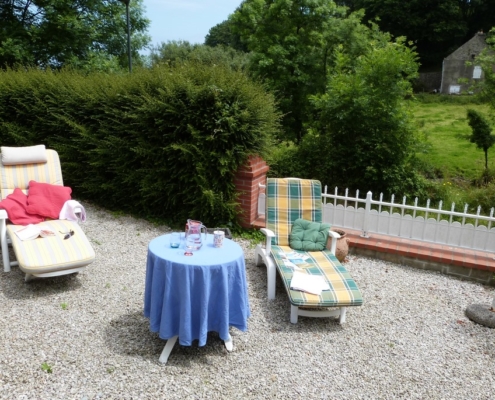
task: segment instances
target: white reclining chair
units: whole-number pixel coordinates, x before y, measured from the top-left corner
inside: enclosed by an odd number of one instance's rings
[[[11,224],[6,210],[0,209],[0,238],[4,271],[9,272],[12,266],[17,265],[26,275],[26,282],[33,277],[48,277],[76,273],[82,270],[95,259],[95,253],[85,234],[79,226],[77,222],[57,219],[40,222],[37,226],[56,232],[54,236],[44,237],[39,237],[33,240],[20,240],[15,232],[25,226]],[[23,148],[7,147],[1,147],[0,174],[0,195],[3,200],[17,188],[28,194],[30,181],[63,186],[62,174],[58,154],[53,150],[49,150],[42,146],[32,146]],[[12,245],[17,261],[10,261],[8,243]]]
[[[335,256],[336,241],[339,235],[335,232],[329,230],[328,234],[332,239],[330,250],[312,251],[293,250],[290,246],[290,239],[293,226],[303,220],[321,225],[322,219],[321,185],[320,181],[294,178],[280,179],[268,178],[266,189],[266,228],[260,229],[266,236],[265,246],[258,245],[255,250],[255,259],[256,265],[266,264],[267,272],[267,283],[268,299],[274,299],[276,292],[276,270],[280,274],[291,304],[291,323],[297,323],[298,316],[321,317],[337,316],[341,324],[345,322],[346,309],[351,306],[360,306],[364,302],[361,293],[356,283],[350,274]],[[322,291],[320,295],[312,294],[303,291],[291,289],[291,283],[295,270],[287,262],[286,254],[297,253],[305,262],[301,269],[302,274],[321,277],[330,289]],[[329,226],[320,228],[327,230]]]

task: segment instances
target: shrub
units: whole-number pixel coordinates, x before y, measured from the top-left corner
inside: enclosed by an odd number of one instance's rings
[[[199,219],[209,226],[235,221],[237,210],[237,195],[233,182],[234,173],[250,154],[266,155],[270,146],[271,138],[277,130],[280,117],[275,108],[273,97],[267,94],[262,86],[249,80],[243,73],[219,66],[198,66],[186,63],[176,68],[163,66],[147,70],[137,70],[132,74],[112,75],[97,73],[85,76],[73,71],[56,72],[31,70],[0,72],[0,138],[3,145],[29,145],[42,143],[59,152],[67,185],[73,186],[75,196],[91,200],[110,209],[115,209],[175,222],[190,218]]]
[[[463,105],[476,104],[484,104],[485,100],[481,96],[476,94],[472,95],[454,95],[436,94],[422,93],[418,93],[413,97],[420,102],[426,104],[434,104],[443,103]]]
[[[314,136],[321,146],[328,149],[326,157],[321,159],[328,171],[326,178],[332,185],[344,186],[367,191],[402,194],[413,191],[418,183],[416,174],[410,171],[409,162],[413,156],[418,138],[417,130],[413,123],[411,114],[404,99],[412,94],[410,81],[417,76],[417,65],[415,61],[415,54],[400,38],[394,43],[387,41],[387,36],[377,35],[375,41],[370,42],[369,47],[357,60],[352,59],[341,49],[335,53],[336,66],[329,76],[326,94],[313,97],[313,102],[321,114],[316,128],[319,136]]]

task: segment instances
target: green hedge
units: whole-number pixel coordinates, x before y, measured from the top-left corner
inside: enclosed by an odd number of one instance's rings
[[[270,147],[271,139],[279,128],[280,117],[273,99],[262,86],[249,80],[244,74],[220,67],[189,64],[174,68],[164,66],[122,75],[95,74],[85,75],[72,71],[46,72],[36,70],[0,72],[0,144],[10,146],[43,144],[58,151],[61,158],[65,184],[72,187],[76,198],[90,200],[109,209],[119,210],[172,222],[184,222],[186,218],[199,219],[210,225],[235,223],[237,198],[233,182],[234,173],[250,154],[266,155]]]

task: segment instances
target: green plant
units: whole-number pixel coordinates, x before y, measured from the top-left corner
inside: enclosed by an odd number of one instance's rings
[[[188,218],[200,219],[208,226],[229,222],[235,223],[238,211],[237,194],[234,182],[235,173],[251,154],[266,155],[270,150],[272,138],[278,130],[280,115],[276,108],[274,99],[261,84],[252,81],[244,73],[219,65],[213,66],[185,63],[175,67],[161,66],[147,70],[137,69],[130,75],[96,73],[87,75],[65,70],[59,72],[30,70],[0,72],[0,140],[3,145],[23,146],[42,143],[58,151],[61,158],[65,184],[72,187],[74,195],[101,205],[108,209],[156,219],[166,220],[170,223],[182,223]]]
[[[60,304],[60,305],[62,309],[63,310],[67,310],[68,306],[68,304],[64,302]]]
[[[107,366],[106,372],[110,374],[116,371],[114,370],[117,369],[113,366],[109,366],[108,368]]]
[[[237,228],[239,229],[234,230],[234,234],[244,239],[246,239],[250,241],[252,246],[254,246],[261,242],[264,242],[266,236],[259,230],[257,229]]]
[[[320,118],[315,126],[315,133],[316,148],[325,149],[326,156],[320,153],[315,157],[321,164],[325,164],[322,182],[328,182],[340,187],[379,192],[400,194],[417,191],[418,177],[409,167],[409,162],[414,155],[419,137],[405,98],[412,94],[411,82],[417,75],[418,67],[414,51],[408,47],[403,38],[399,38],[392,42],[388,36],[375,30],[368,46],[357,59],[353,59],[342,46],[334,54],[336,65],[329,75],[326,93],[312,97],[315,106],[319,111]]]
[[[491,129],[490,125],[486,119],[482,114],[477,111],[473,109],[468,109],[467,113],[469,124],[472,130],[472,134],[469,138],[471,143],[475,143],[477,148],[483,150],[485,155],[485,170],[488,170],[488,152],[489,148],[495,144],[495,135],[491,135]]]
[[[66,3],[55,0],[34,1],[26,0],[15,0],[1,3],[0,14],[1,37],[0,58],[0,68],[16,65],[35,65],[40,68],[59,68],[68,62],[77,67],[101,68],[105,61],[113,58],[125,65],[127,54],[126,48],[122,44],[122,21],[126,9],[117,1],[87,1],[76,3],[72,2]],[[150,22],[146,17],[142,0],[133,0],[130,4],[132,11],[132,45],[133,57],[136,62],[142,57],[138,52],[149,44],[150,38],[146,32]]]
[[[485,100],[481,96],[477,95],[448,95],[438,94],[420,93],[416,93],[415,96],[415,100],[422,104],[444,104],[467,105],[471,105],[475,104],[477,105],[484,104]]]
[[[250,72],[265,83],[269,89],[277,94],[279,106],[283,113],[282,123],[284,128],[279,139],[293,141],[299,143],[306,133],[307,125],[312,118],[313,108],[307,96],[324,93],[326,84],[327,74],[332,70],[334,61],[333,49],[338,45],[343,45],[353,56],[357,57],[370,38],[367,34],[367,27],[361,23],[362,12],[347,13],[346,9],[329,0],[300,0],[296,1],[278,0],[245,0],[229,18],[229,28],[246,46],[251,53]]]
[[[179,66],[182,64],[190,62],[210,66],[221,65],[234,70],[246,70],[249,60],[250,54],[236,50],[230,47],[220,46],[211,47],[207,45],[195,44],[191,44],[186,41],[170,41],[162,44],[157,48],[152,50],[151,55],[152,62],[156,65],[164,63],[170,66]]]
[[[52,373],[53,371],[51,365],[50,365],[46,362],[45,362],[41,364],[41,368],[44,372],[48,373]]]

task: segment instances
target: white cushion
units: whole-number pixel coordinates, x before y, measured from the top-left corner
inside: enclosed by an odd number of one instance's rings
[[[20,165],[25,164],[46,163],[47,159],[45,147],[44,145],[35,145],[37,146],[23,147],[1,147],[1,156],[3,165]]]

